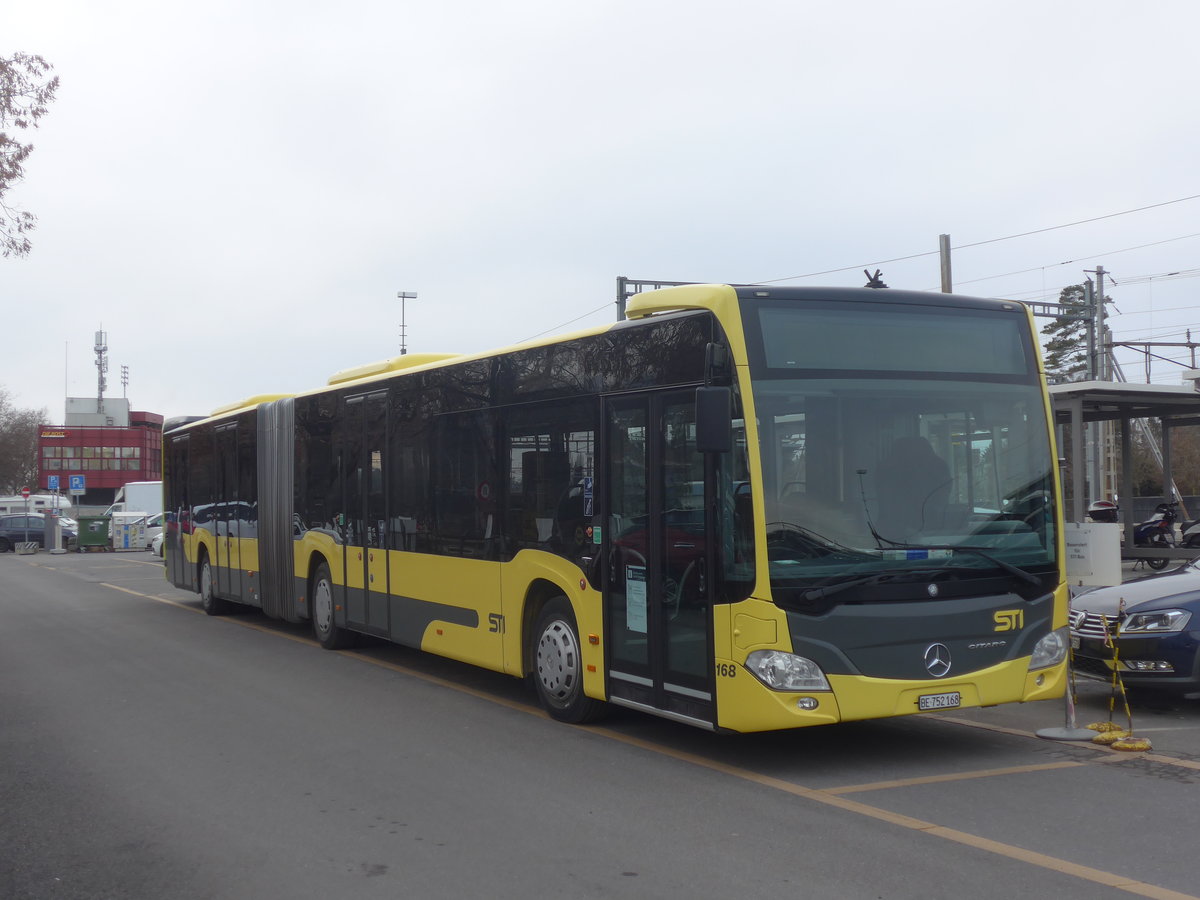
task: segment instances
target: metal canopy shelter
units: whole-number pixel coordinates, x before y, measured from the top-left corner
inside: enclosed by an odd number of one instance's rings
[[[1085,424],[1103,421],[1121,422],[1122,470],[1120,480],[1122,498],[1132,498],[1132,422],[1140,418],[1158,418],[1162,426],[1162,454],[1164,493],[1171,494],[1173,481],[1171,469],[1170,438],[1172,428],[1200,424],[1200,392],[1191,386],[1150,385],[1089,381],[1050,386],[1050,392],[1056,425],[1070,429],[1072,449],[1069,472],[1072,495],[1071,522],[1085,522],[1087,499],[1086,495],[1084,451],[1086,439]],[[1130,557],[1153,557],[1165,555],[1162,550],[1133,550],[1133,516],[1124,525],[1126,536],[1124,555]],[[1168,555],[1189,558],[1196,555],[1195,551],[1176,551]]]

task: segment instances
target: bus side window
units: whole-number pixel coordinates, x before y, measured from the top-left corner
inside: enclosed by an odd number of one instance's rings
[[[512,553],[524,548],[547,550],[579,563],[589,551],[587,530],[593,514],[593,489],[595,442],[599,406],[594,400],[534,404],[510,409],[506,421],[506,448],[502,456],[508,461],[505,533]]]
[[[439,418],[436,429],[434,476],[434,507],[436,535],[435,551],[449,555],[483,558],[491,556],[491,539],[495,532],[492,512],[482,502],[484,492],[482,486],[490,483],[493,473],[493,459],[491,419],[489,413],[473,411],[445,415]]]

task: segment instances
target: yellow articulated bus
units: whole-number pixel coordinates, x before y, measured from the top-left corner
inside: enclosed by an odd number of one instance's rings
[[[409,355],[337,374],[317,391],[255,397],[202,418],[169,422],[165,436],[166,556],[169,581],[197,593],[214,616],[238,603],[290,622],[308,621],[322,646],[342,649],[363,633],[531,680],[550,716],[569,722],[588,722],[614,703],[712,730],[750,732],[1040,699],[1062,695],[1068,645],[1061,508],[1049,407],[1031,314],[1020,303],[894,290],[688,285],[641,293],[630,300],[626,320],[601,328],[472,356]]]

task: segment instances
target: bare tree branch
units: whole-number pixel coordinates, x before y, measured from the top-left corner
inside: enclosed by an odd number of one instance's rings
[[[47,77],[53,67],[40,56],[17,52],[10,58],[0,58],[0,129],[26,129],[38,127],[39,120],[46,115],[59,85],[59,77]],[[20,142],[4,130],[0,130],[0,245],[4,257],[28,255],[32,246],[27,234],[36,226],[36,217],[31,213],[13,208],[6,199],[7,191],[24,178],[24,164],[33,149],[33,144]]]

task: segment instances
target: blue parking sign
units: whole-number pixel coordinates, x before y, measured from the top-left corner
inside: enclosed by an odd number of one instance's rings
[[[86,491],[85,484],[85,475],[70,475],[69,478],[70,492],[73,494],[82,494]]]
[[[47,476],[47,490],[58,493],[59,489],[59,477],[56,475]]]

